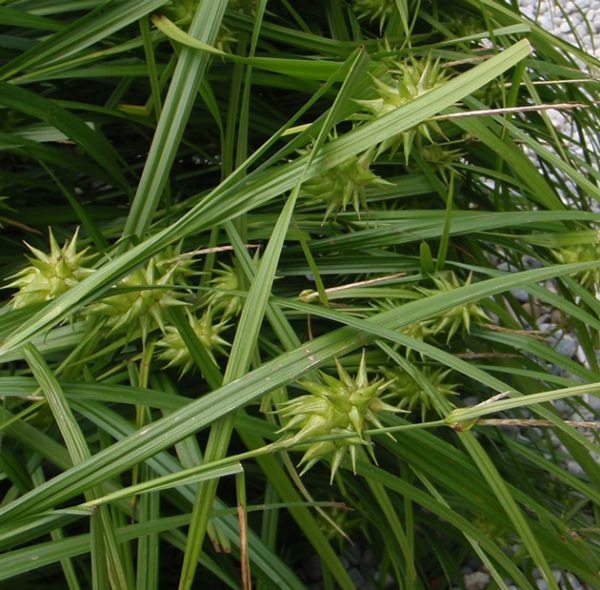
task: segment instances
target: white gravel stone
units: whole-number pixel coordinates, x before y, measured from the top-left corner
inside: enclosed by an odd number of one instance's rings
[[[571,43],[578,45],[578,41],[571,28],[575,28],[583,46],[590,53],[599,54],[600,39],[596,36],[600,33],[600,0],[569,0],[560,4],[549,0],[519,0],[519,5],[524,14],[530,18],[535,19],[540,26]],[[588,23],[595,35],[591,36],[587,29]],[[568,16],[568,21],[563,12]]]
[[[491,577],[488,573],[477,571],[464,576],[464,585],[467,590],[484,590],[488,585],[491,579]]]
[[[579,478],[583,478],[585,475],[585,473],[581,467],[577,462],[573,461],[567,461],[566,466],[567,471],[573,475]]]

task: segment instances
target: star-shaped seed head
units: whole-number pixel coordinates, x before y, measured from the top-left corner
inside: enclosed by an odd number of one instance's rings
[[[326,456],[331,456],[331,481],[345,456],[349,453],[354,471],[356,466],[357,448],[364,444],[372,454],[370,436],[365,432],[369,426],[377,428],[383,427],[378,416],[383,412],[401,412],[402,410],[383,401],[381,396],[390,382],[383,379],[369,381],[366,367],[365,352],[363,351],[357,374],[352,378],[336,358],[337,378],[321,372],[321,381],[302,381],[298,384],[309,393],[280,404],[278,411],[284,424],[279,432],[296,431],[286,439],[290,444],[301,443],[306,439],[327,435],[339,435],[339,437],[309,443],[300,462],[304,467],[303,474],[320,459]]]
[[[426,321],[430,334],[435,336],[441,333],[446,333],[446,343],[457,333],[469,333],[472,322],[489,322],[491,321],[482,308],[475,302],[471,302],[453,307]],[[436,287],[432,288],[417,287],[417,291],[426,297],[436,295],[442,293],[448,293],[462,286],[470,285],[472,277],[470,274],[463,285],[454,273],[449,273],[445,276],[431,277]]]
[[[214,353],[226,354],[226,347],[231,346],[220,334],[230,326],[224,321],[214,322],[212,309],[207,309],[199,318],[190,312],[187,313],[189,324],[203,347],[206,349],[212,359],[216,363]],[[194,362],[188,349],[182,337],[174,326],[166,326],[164,336],[156,343],[160,351],[157,358],[167,362],[167,367],[174,366],[181,367],[181,377],[194,367]]]
[[[26,267],[11,277],[12,281],[5,288],[18,288],[12,299],[13,308],[18,309],[30,304],[51,300],[65,292],[71,288],[93,272],[92,268],[86,268],[83,263],[90,258],[86,256],[87,249],[77,252],[78,229],[71,238],[60,248],[51,230],[49,230],[50,253],[45,252],[26,244],[33,256],[28,257],[30,265]]]
[[[349,159],[313,177],[303,184],[302,190],[309,198],[307,204],[325,204],[325,211],[323,222],[331,216],[335,216],[339,211],[345,211],[350,204],[359,216],[361,209],[367,211],[366,190],[369,186],[390,186],[391,184],[371,171],[370,167],[374,154],[372,149],[360,155]]]
[[[399,367],[381,367],[380,370],[390,383],[388,387],[389,397],[397,400],[397,406],[410,412],[419,411],[423,422],[427,412],[435,404],[432,394],[408,373]],[[438,367],[434,368],[426,366],[420,370],[423,376],[431,385],[440,396],[447,397],[457,394],[456,389],[458,384],[449,382],[449,377],[451,370]]]
[[[190,273],[191,258],[180,255],[178,250],[167,249],[153,257],[143,265],[136,268],[113,288],[114,293],[91,305],[85,312],[90,316],[94,316],[104,319],[105,325],[109,327],[111,333],[125,332],[127,339],[139,332],[144,343],[149,333],[158,327],[161,331],[165,331],[165,312],[168,307],[186,305],[183,296],[186,286],[185,279]]]
[[[371,76],[376,93],[378,97],[374,99],[360,99],[356,100],[362,109],[363,113],[358,115],[358,119],[371,120],[383,116],[412,101],[444,83],[449,77],[440,64],[439,60],[435,61],[429,56],[422,58],[411,57],[405,60],[388,62],[388,66],[385,72],[379,77]],[[432,132],[444,136],[438,122],[428,121],[418,125],[384,141],[378,148],[377,155],[389,149],[393,156],[402,146],[407,164],[414,144],[420,147],[423,139],[433,143]]]

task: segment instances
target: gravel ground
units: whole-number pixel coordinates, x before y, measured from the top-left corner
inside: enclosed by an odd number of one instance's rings
[[[587,52],[600,58],[600,0],[579,0],[575,1],[569,0],[565,2],[561,0],[519,0],[519,4],[525,14],[535,20],[543,28],[586,50]]]
[[[544,29],[555,34],[571,44],[600,59],[600,0],[517,0],[523,12],[534,20]],[[568,112],[553,111],[549,110],[547,114],[557,129],[566,135],[570,136],[575,135],[573,126]],[[582,154],[578,146],[572,146],[575,153]],[[600,213],[600,207],[594,203],[591,207]]]

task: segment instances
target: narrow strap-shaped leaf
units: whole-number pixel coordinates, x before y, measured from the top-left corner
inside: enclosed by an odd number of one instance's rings
[[[464,533],[467,540],[475,552],[480,558],[489,571],[501,590],[509,590],[509,589],[506,583],[502,578],[501,574],[495,568],[493,563],[482,548],[479,545],[477,541],[466,533]],[[438,502],[448,508],[451,508],[443,496],[427,478],[423,473],[419,472],[417,468],[411,465],[412,470],[416,473],[417,477],[421,480],[427,489]]]
[[[142,536],[138,539],[137,554],[136,590],[159,590],[160,554],[159,548],[160,543],[158,534],[154,533]],[[160,494],[156,492],[142,495],[139,499],[137,507],[137,519],[140,524],[146,523],[151,524],[160,518]],[[149,470],[146,465],[141,467],[140,472],[141,477],[145,482],[149,476]]]
[[[36,44],[29,50],[20,55],[0,69],[0,79],[6,80],[21,70],[28,69],[40,64],[48,64],[71,57],[84,49],[126,27],[140,18],[164,4],[166,0],[130,0],[112,5],[104,3],[74,22],[69,24],[53,35]]]
[[[292,570],[287,567],[274,551],[268,549],[253,532],[249,531],[249,539],[251,559],[254,567],[259,569],[280,587],[298,590],[303,590],[298,579]],[[80,413],[119,440],[133,434],[135,430],[129,421],[112,411],[108,411],[102,405],[86,403],[87,404],[76,404]],[[218,513],[220,531],[226,536],[227,543],[233,546],[239,546],[239,537],[238,526],[232,512],[228,512],[226,505],[217,499],[213,506],[216,517]],[[169,452],[161,452],[147,462],[153,471],[162,476],[171,475],[181,470],[182,466]],[[191,506],[194,500],[194,489],[190,486],[180,486],[177,490],[177,494],[184,500],[186,506]],[[200,564],[206,566],[205,554],[201,552],[200,559]],[[182,535],[178,547],[183,551],[185,540]],[[186,515],[186,519],[180,524],[188,524],[190,515]],[[221,465],[228,464],[224,460]]]
[[[73,562],[70,558],[61,559],[61,566],[68,590],[81,590]],[[39,485],[45,481],[45,479],[42,468],[40,467],[31,474],[31,480],[35,485]],[[60,542],[66,537],[62,528],[55,528],[49,532],[53,542]],[[7,451],[3,451],[2,455]]]
[[[3,26],[12,26],[45,30],[57,31],[64,27],[61,23],[53,19],[40,16],[23,11],[4,6],[0,8],[0,21]]]
[[[34,375],[44,393],[55,420],[64,439],[67,448],[74,464],[78,464],[89,458],[91,454],[84,436],[69,406],[66,398],[56,378],[37,349],[30,343],[24,346],[25,357]],[[101,545],[103,557],[105,551],[115,586],[120,589],[127,590],[128,586],[116,543],[109,515],[103,507],[97,513],[98,520],[97,525],[102,528],[103,540]],[[90,494],[98,493],[94,489]]]
[[[493,413],[500,412],[519,407],[526,407],[535,404],[558,400],[580,395],[600,393],[600,382],[592,383],[527,395],[514,399],[507,399],[494,401],[466,408],[461,408],[453,410],[445,419],[450,423],[470,420]]]
[[[533,560],[540,570],[549,588],[555,590],[559,589],[549,564],[534,535],[511,493],[490,458],[474,435],[469,432],[460,432],[459,437],[478,467],[490,487],[497,496],[505,511],[528,550]]]
[[[203,465],[174,473],[169,475],[147,480],[86,502],[82,507],[91,507],[116,501],[120,499],[142,494],[152,493],[180,486],[203,481],[211,479],[234,475],[243,471],[240,463],[237,464],[220,466]]]
[[[208,67],[210,55],[185,47],[181,52],[175,69],[136,193],[124,229],[124,236],[133,235],[144,238],[168,180],[169,174],[193,105],[198,96],[198,89]],[[190,26],[190,34],[209,45],[213,43],[218,33],[228,0],[215,0],[210,2],[200,2]]]
[[[360,461],[357,465],[357,472],[363,476],[378,482],[386,487],[410,498],[418,504],[431,511],[452,524],[478,542],[485,551],[512,576],[514,581],[518,583],[520,588],[532,590],[532,586],[508,556],[506,556],[496,543],[491,540],[487,534],[482,534],[472,523],[444,504],[439,502],[426,493],[388,471]]]
[[[90,457],[91,455],[84,436],[70,408],[61,386],[37,349],[32,344],[24,345],[25,358],[35,378],[38,382],[44,394],[74,464],[78,464]]]

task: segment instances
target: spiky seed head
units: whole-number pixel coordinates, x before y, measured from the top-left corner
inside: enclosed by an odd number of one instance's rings
[[[433,404],[433,400],[430,393],[425,389],[409,374],[399,367],[380,367],[381,372],[390,382],[388,388],[389,398],[394,399],[398,407],[411,411],[419,411],[423,422],[426,414]],[[460,385],[449,382],[450,369],[439,368],[424,366],[421,370],[423,376],[441,396],[448,397],[457,394],[456,388]]]
[[[482,308],[475,302],[470,302],[462,305],[455,306],[428,320],[428,329],[433,336],[443,333],[447,335],[446,342],[449,342],[452,337],[457,333],[469,333],[472,322],[489,322],[491,321]],[[470,285],[472,278],[471,274],[463,284],[454,273],[449,273],[445,276],[431,277],[436,287],[432,288],[418,287],[415,289],[425,297],[450,292],[462,286]]]
[[[201,316],[197,316],[188,311],[187,313],[189,324],[202,345],[216,364],[215,353],[226,354],[226,347],[231,346],[220,334],[230,327],[225,320],[214,322],[212,309],[206,309]],[[158,355],[159,359],[167,362],[167,367],[173,366],[181,367],[180,375],[182,376],[194,367],[194,362],[184,341],[177,329],[172,326],[166,326],[163,337],[157,342],[157,346],[160,351]]]
[[[557,260],[561,263],[575,263],[596,261],[598,263],[596,267],[586,271],[578,273],[577,278],[581,285],[593,291],[600,291],[600,232],[596,237],[596,241],[592,243],[583,244],[562,248],[553,252]]]
[[[326,208],[323,221],[331,216],[335,216],[339,211],[345,211],[348,205],[352,205],[353,209],[360,215],[361,208],[367,211],[367,204],[365,191],[368,186],[390,186],[391,184],[371,171],[370,167],[374,154],[373,149],[349,159],[313,177],[303,184],[302,191],[308,196],[307,205],[324,203]]]
[[[141,333],[142,341],[145,342],[149,333],[157,327],[165,332],[165,310],[170,307],[187,305],[183,300],[185,284],[184,280],[188,273],[191,262],[169,249],[152,258],[144,265],[135,269],[115,286],[114,290],[118,292],[91,305],[86,311],[87,315],[102,318],[112,333],[117,332],[125,332],[127,338],[131,338],[139,329]]]
[[[234,267],[221,263],[221,268],[213,270],[213,277],[210,282],[211,290],[205,300],[207,305],[212,308],[214,314],[221,313],[225,319],[237,315],[241,312],[242,306],[242,297],[234,293],[240,289],[240,283],[236,269]]]
[[[232,53],[235,46],[238,42],[238,38],[234,32],[224,25],[222,25],[217,36],[215,40],[214,45],[217,49],[226,53]]]
[[[377,20],[379,21],[380,30],[382,30],[388,17],[389,17],[395,12],[397,12],[397,5],[395,0],[354,0],[352,8],[356,12],[359,19],[367,19],[371,22]]]
[[[430,318],[430,319],[414,322],[399,329],[405,335],[418,340],[424,340],[433,334],[433,330],[430,326],[435,320]],[[403,295],[397,299],[386,298],[378,301],[372,306],[376,312],[388,311],[397,308],[399,304],[399,300],[403,301],[406,299],[416,300],[422,296],[414,291],[416,290],[411,290],[412,297],[407,297],[404,295],[404,291],[400,292]]]
[[[504,547],[508,547],[512,545],[511,540],[513,535],[510,528],[498,520],[492,520],[489,516],[479,512],[471,515],[470,519],[475,527],[485,535],[485,537]]]
[[[491,321],[482,308],[476,302],[470,302],[447,310],[437,315],[408,325],[401,328],[401,332],[406,335],[418,340],[423,340],[445,333],[447,343],[456,333],[468,333],[473,322],[487,322]],[[463,284],[454,273],[445,273],[447,274],[431,278],[434,284],[433,288],[422,287],[418,286],[414,288],[415,299],[450,292],[461,286],[470,284],[472,279],[471,274]],[[395,309],[398,305],[397,301],[389,298],[377,302],[375,306],[376,311]],[[407,299],[403,291],[401,299]]]
[[[420,153],[423,159],[430,164],[434,172],[437,172],[446,185],[449,185],[451,174],[460,175],[461,171],[456,165],[460,163],[460,159],[465,153],[459,150],[453,150],[445,145],[436,143],[421,146]]]
[[[362,108],[363,113],[356,118],[371,120],[387,114],[423,95],[444,83],[448,78],[448,74],[441,66],[439,61],[434,61],[430,55],[424,58],[411,57],[401,62],[395,61],[380,78],[372,76],[373,86],[379,97],[371,100],[361,99],[355,100]],[[377,156],[390,148],[392,156],[401,146],[403,149],[407,164],[414,144],[421,145],[422,139],[432,142],[432,132],[444,136],[440,127],[434,120],[421,124],[383,142],[378,148]]]
[[[175,245],[169,246],[155,255],[152,259],[157,270],[160,275],[171,273],[173,284],[184,285],[186,284],[190,275],[194,274],[192,269],[194,253],[182,252],[183,244],[180,242]]]
[[[280,404],[277,411],[282,417],[283,426],[279,432],[297,431],[293,435],[289,434],[287,438],[291,443],[300,443],[307,438],[332,434],[344,435],[342,438],[309,443],[300,462],[304,467],[303,474],[322,457],[331,455],[331,480],[348,452],[355,470],[355,466],[357,445],[371,446],[371,439],[365,432],[368,425],[381,427],[378,415],[382,412],[398,412],[403,410],[384,402],[381,396],[389,383],[382,379],[369,382],[364,349],[358,371],[353,379],[336,358],[337,378],[321,372],[321,381],[302,381],[298,384],[309,393]]]
[[[50,252],[46,253],[30,245],[26,244],[33,256],[27,258],[31,264],[11,277],[12,281],[5,288],[18,288],[12,299],[13,308],[18,309],[30,304],[51,300],[65,292],[93,272],[92,268],[86,268],[83,264],[90,258],[86,256],[87,249],[77,253],[78,228],[74,233],[73,237],[65,242],[64,246],[60,248],[50,228],[49,235]]]

